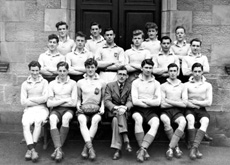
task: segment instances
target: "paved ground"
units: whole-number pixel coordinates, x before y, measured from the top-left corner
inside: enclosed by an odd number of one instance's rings
[[[204,154],[204,158],[199,160],[191,161],[188,157],[188,152],[183,144],[181,144],[181,148],[184,152],[183,158],[179,159],[174,159],[170,161],[166,160],[165,156],[165,152],[167,148],[167,143],[154,143],[149,150],[149,154],[151,155],[151,159],[142,163],[148,165],[152,164],[157,165],[178,165],[182,164],[185,165],[189,164],[214,165],[229,165],[230,157],[230,147],[215,147],[206,145],[202,145],[200,148],[201,152]],[[109,147],[110,143],[108,140],[104,141],[98,141],[94,142],[95,149],[98,156],[96,161],[92,162],[86,160],[82,160],[80,156],[81,151],[83,147],[83,141],[79,140],[77,141],[69,140],[63,149],[65,153],[65,159],[60,164],[72,165],[73,164],[97,164],[108,165],[138,164],[142,164],[137,162],[136,161],[135,153],[137,149],[135,141],[130,144],[133,146],[134,152],[130,153],[123,152],[123,156],[120,160],[114,161],[111,158],[113,151]],[[22,133],[17,129],[17,131],[9,132],[0,129],[0,165],[21,165],[34,164],[30,161],[24,161],[24,155],[26,151],[26,147],[25,144],[20,144],[22,137]],[[48,165],[57,164],[50,159],[50,155],[54,149],[51,143],[45,152],[42,148],[42,143],[39,143],[37,149],[40,156],[39,162],[36,164]]]

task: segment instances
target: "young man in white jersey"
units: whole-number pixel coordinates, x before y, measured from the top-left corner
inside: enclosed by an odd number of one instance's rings
[[[157,39],[158,35],[157,36],[158,32],[158,27],[155,23],[151,22],[148,22],[145,24],[145,28],[147,32],[148,37],[142,44],[143,48],[149,50],[151,54],[151,58],[155,58],[158,54],[161,49],[160,41]]]
[[[49,113],[47,106],[46,108],[46,103],[48,96],[48,82],[39,74],[41,67],[41,66],[37,61],[33,61],[29,63],[28,68],[29,66],[30,76],[26,79],[28,80],[24,81],[21,87],[21,104],[25,107],[24,112],[22,117],[23,133],[27,146],[28,149],[26,153],[25,158],[27,160],[31,160],[35,163],[39,158],[38,154],[35,149],[37,143],[40,136],[42,124],[45,123]],[[31,131],[31,125],[33,125],[34,123],[34,129],[32,133]]]
[[[85,34],[84,34],[80,31],[76,33],[76,41],[75,39],[76,46],[74,50],[66,55],[66,61],[69,65],[70,67],[69,72],[70,78],[76,81],[76,82],[81,79],[82,79],[84,74],[85,74],[86,70],[85,69],[84,63],[88,58],[92,58],[93,56],[91,52],[90,52],[85,48],[86,38]]]
[[[104,30],[104,37],[106,41],[106,45],[105,43],[101,48],[98,49],[96,53],[95,58],[98,62],[98,67],[100,70],[100,78],[104,80],[106,84],[107,83],[112,82],[117,80],[117,70],[121,67],[125,65],[125,61],[124,52],[123,48],[122,48],[115,44],[114,40],[116,35],[113,29],[109,27]]]
[[[135,133],[136,139],[140,148],[137,152],[137,161],[142,162],[150,157],[147,151],[147,150],[152,143],[154,139],[158,129],[159,125],[158,108],[160,104],[161,100],[161,96],[160,83],[156,81],[152,73],[154,63],[151,59],[147,59],[143,61],[142,61],[141,65],[142,69],[141,68],[142,72],[143,73],[138,76],[140,77],[133,81],[131,91],[132,101],[134,106],[133,109],[133,113],[132,118],[134,119],[135,123]],[[143,126],[143,122],[147,123],[150,127],[150,128],[146,134],[144,133]]]
[[[203,73],[204,69],[202,64],[198,63],[194,63],[191,68],[192,72],[192,76],[189,80],[185,85],[188,95],[188,102],[185,114],[186,120],[187,118],[188,132],[188,139],[191,146],[189,157],[193,160],[197,158],[198,159],[202,158],[202,155],[198,149],[201,142],[204,137],[207,130],[209,124],[210,116],[208,112],[206,111],[206,107],[207,107],[211,106],[213,98],[213,93],[211,84],[205,81],[205,76],[204,78]],[[200,126],[197,130],[194,125],[196,121],[200,123]]]
[[[129,81],[130,83],[138,77],[141,72],[141,65],[142,61],[146,59],[150,59],[151,58],[150,51],[143,48],[142,45],[144,38],[144,34],[142,30],[134,30],[133,33],[132,41],[133,43],[131,46],[131,48],[126,50],[125,53],[126,63],[126,67],[129,73],[128,83]]]
[[[156,78],[161,84],[165,82],[169,75],[168,74],[168,68],[167,68],[170,63],[174,63],[178,65],[179,68],[179,60],[178,56],[174,56],[176,55],[170,50],[171,44],[172,41],[170,37],[166,36],[163,36],[161,39],[161,50],[158,55],[155,59],[153,59],[155,65],[154,66],[153,74],[154,74]]]
[[[196,38],[194,39],[192,39],[190,43],[191,47],[191,52],[188,56],[184,56],[182,62],[182,68],[183,76],[188,80],[191,75],[193,74],[191,69],[193,64],[196,63],[200,63],[203,67],[203,73],[209,73],[210,69],[210,68],[207,56],[201,54],[201,49],[202,41],[200,39]]]
[[[75,81],[70,79],[68,75],[68,70],[69,68],[68,63],[64,62],[58,62],[57,67],[58,75],[55,80],[51,81],[49,85],[49,97],[47,102],[47,106],[52,109],[49,117],[50,125],[50,132],[52,140],[54,144],[55,149],[53,153],[51,154],[51,158],[55,160],[56,162],[60,162],[64,157],[64,152],[63,154],[62,148],[64,144],[68,134],[69,130],[69,124],[76,110],[77,98],[77,86]],[[62,123],[62,124],[59,131],[58,126],[57,128],[58,123]]]
[[[184,115],[185,108],[187,105],[187,93],[185,89],[184,85],[177,77],[179,70],[178,71],[179,67],[174,63],[172,63],[168,65],[168,69],[169,77],[166,82],[161,85],[161,97],[162,95],[161,104],[161,114],[160,118],[164,125],[164,130],[169,140],[170,140],[169,147],[166,153],[166,156],[169,160],[173,158],[173,155],[178,158],[182,157],[182,152],[179,147],[178,143],[181,137],[183,136],[185,127],[186,125],[186,121]],[[175,131],[174,131],[172,127],[172,123],[176,123],[178,126]]]
[[[90,25],[90,32],[91,34],[90,38],[92,39],[88,39],[86,43],[86,49],[90,51],[90,53],[91,51],[94,57],[96,53],[98,49],[98,48],[102,47],[106,42],[102,35],[101,36],[102,28],[100,24],[96,22],[92,22]]]
[[[48,50],[44,53],[43,53],[39,56],[38,61],[39,62],[41,66],[41,70],[40,72],[44,78],[48,80],[48,82],[54,80],[58,73],[57,72],[57,67],[56,67],[59,62],[64,61],[65,61],[65,57],[61,54],[59,52],[57,49],[58,43],[59,43],[59,39],[57,35],[56,34],[52,34],[48,36]]]
[[[61,54],[65,56],[68,53],[72,51],[72,50],[75,46],[74,40],[69,38],[68,31],[68,26],[66,22],[61,21],[57,23],[56,22],[56,26],[58,33],[59,40],[59,44],[57,48],[57,49]]]
[[[84,79],[79,80],[77,84],[78,95],[77,110],[77,116],[80,126],[80,130],[82,135],[85,142],[85,143],[81,156],[85,159],[89,158],[92,161],[96,159],[96,153],[94,149],[92,141],[97,131],[99,122],[101,121],[101,115],[104,114],[104,99],[105,83],[101,80],[99,76],[96,72],[97,68],[97,61],[92,58],[90,58],[85,61],[86,74],[84,75]],[[90,128],[88,128],[87,123],[87,122],[91,121]],[[87,106],[92,108],[86,108]]]

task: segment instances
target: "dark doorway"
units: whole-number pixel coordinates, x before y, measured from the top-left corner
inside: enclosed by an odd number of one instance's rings
[[[145,31],[144,27],[145,23],[150,21],[155,23],[159,26],[159,30],[158,34],[161,34],[160,30],[161,24],[161,0],[77,0],[76,15],[76,27],[77,31],[82,30],[88,37],[90,34],[90,23],[94,21],[100,23],[103,29],[106,27],[112,27],[116,32],[116,38],[115,42],[126,50],[126,49],[130,48],[131,41],[132,35],[132,31],[136,29],[140,29]]]

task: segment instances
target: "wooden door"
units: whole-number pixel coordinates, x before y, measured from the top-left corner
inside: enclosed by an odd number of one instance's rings
[[[116,33],[116,37],[115,42],[120,46],[126,49],[130,48],[131,41],[132,37],[132,31],[136,29],[140,29],[145,31],[144,27],[145,23],[150,21],[154,22],[158,25],[160,30],[161,21],[161,0],[77,0],[76,23],[76,27],[77,31],[80,30],[84,32],[88,36],[90,36],[90,23],[95,21],[101,24],[103,29],[107,27],[113,27]]]

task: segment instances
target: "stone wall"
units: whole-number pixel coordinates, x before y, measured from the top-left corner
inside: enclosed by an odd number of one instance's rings
[[[68,22],[71,36],[72,38],[74,36],[75,28],[75,0],[0,0],[0,61],[6,61],[11,63],[9,69],[6,73],[0,72],[0,123],[20,123],[23,108],[20,104],[20,86],[28,74],[27,64],[32,60],[37,60],[40,54],[46,51],[47,40],[48,34],[57,33],[55,25],[57,21],[64,21]]]

